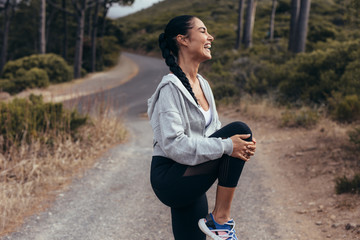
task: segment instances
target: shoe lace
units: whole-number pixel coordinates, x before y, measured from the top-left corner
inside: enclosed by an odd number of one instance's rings
[[[233,222],[229,223],[224,224],[230,226],[230,229],[225,229],[227,228],[221,229],[216,229],[210,230],[213,232],[219,237],[225,240],[237,240],[235,229],[235,223]],[[219,233],[224,233],[226,234],[219,235]]]

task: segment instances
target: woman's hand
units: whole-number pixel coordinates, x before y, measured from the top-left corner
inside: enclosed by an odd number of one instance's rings
[[[250,137],[250,134],[245,134],[247,135],[235,135],[231,137],[231,139],[233,143],[233,151],[231,155],[232,157],[239,158],[245,161],[248,161],[252,155],[253,156],[255,154],[256,146],[256,142],[255,138],[250,142],[248,142],[242,139],[246,139]]]

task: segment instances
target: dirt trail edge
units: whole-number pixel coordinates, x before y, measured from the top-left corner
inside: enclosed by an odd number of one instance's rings
[[[106,94],[122,103],[127,110],[125,122],[130,132],[130,138],[128,142],[110,149],[91,170],[87,171],[81,179],[75,179],[72,184],[66,192],[59,192],[53,206],[46,211],[29,218],[18,231],[1,239],[5,240],[25,239],[46,240],[126,240],[130,239],[145,240],[167,240],[172,239],[171,228],[170,211],[155,197],[149,183],[149,173],[152,150],[152,132],[147,119],[142,116],[146,109],[146,100],[154,90],[162,75],[166,74],[168,70],[162,60],[131,54],[125,54],[139,66],[139,73],[129,81],[119,87],[105,91]],[[277,171],[277,160],[272,153],[276,140],[269,131],[265,131],[266,124],[254,122],[248,122],[258,141],[258,149],[255,157],[246,164],[233,203],[232,216],[236,222],[236,228],[239,239],[245,240],[302,239],[323,239],[320,231],[315,225],[304,218],[299,220],[293,210],[283,206],[278,196],[287,196],[283,194],[284,188],[280,181],[285,181]],[[209,192],[208,197],[210,210],[214,207],[215,185]],[[235,118],[222,116],[221,119],[224,125]]]

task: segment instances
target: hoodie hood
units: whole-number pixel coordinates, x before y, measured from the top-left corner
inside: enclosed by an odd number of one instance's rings
[[[148,100],[148,108],[147,113],[150,119],[154,111],[155,106],[158,100],[161,89],[165,86],[169,84],[171,84],[175,85],[186,98],[196,106],[198,106],[193,98],[189,92],[185,87],[177,76],[171,73],[166,75],[162,78],[162,79],[154,93]],[[201,85],[203,85],[202,82],[202,78],[199,74],[197,75]]]

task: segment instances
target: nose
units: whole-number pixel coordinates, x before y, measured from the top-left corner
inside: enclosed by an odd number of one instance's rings
[[[210,34],[208,34],[208,39],[210,42],[214,41],[214,37]]]

